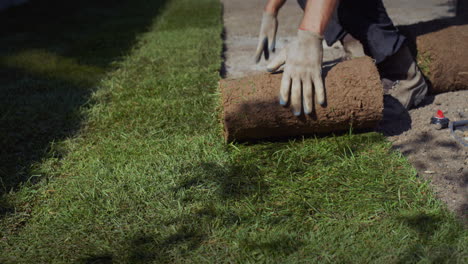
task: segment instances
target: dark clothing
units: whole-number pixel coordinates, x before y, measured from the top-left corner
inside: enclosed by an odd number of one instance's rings
[[[341,0],[337,8],[337,21],[332,19],[329,24],[324,35],[326,42],[330,46],[338,40],[342,40],[347,33],[351,35],[362,43],[365,53],[376,61],[377,64],[383,61],[388,57],[396,53],[404,43],[405,37],[401,35],[391,21],[381,0]],[[297,0],[304,10],[307,0]]]

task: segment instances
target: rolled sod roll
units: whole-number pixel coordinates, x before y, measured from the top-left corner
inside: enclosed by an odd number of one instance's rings
[[[282,74],[262,74],[236,79],[226,79],[220,81],[220,87],[223,110],[222,117],[224,125],[224,135],[227,142],[244,141],[269,138],[278,138],[303,135],[318,134],[347,130],[352,127],[358,129],[374,127],[382,118],[383,102],[383,89],[378,72],[372,60],[368,57],[362,57],[340,63],[333,67],[324,79],[327,105],[323,107],[314,102],[314,112],[309,115],[294,116],[290,108],[280,106],[278,98]]]
[[[417,47],[417,61],[420,68],[431,84],[431,88],[430,92],[436,94],[451,91],[468,89],[468,25],[452,26],[435,32],[422,35],[417,37],[416,41]]]

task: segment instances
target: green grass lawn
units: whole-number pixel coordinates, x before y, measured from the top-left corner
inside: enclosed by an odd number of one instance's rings
[[[468,234],[461,224],[432,193],[426,183],[422,182],[404,157],[393,151],[383,136],[373,133],[313,138],[276,143],[240,144],[224,145],[217,113],[219,98],[217,87],[221,62],[222,34],[221,6],[218,0],[187,0],[83,1],[72,8],[59,1],[38,1],[4,13],[0,20],[13,28],[0,34],[0,111],[1,158],[0,263],[309,263],[313,262],[354,263],[467,263]],[[19,16],[29,23],[18,23]],[[55,12],[48,10],[52,3],[54,7]]]

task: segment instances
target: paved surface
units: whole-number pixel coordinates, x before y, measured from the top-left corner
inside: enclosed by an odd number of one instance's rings
[[[227,50],[225,54],[226,58],[225,64],[227,72],[227,77],[240,77],[265,71],[265,67],[267,63],[263,60],[258,64],[254,63],[254,55],[258,39],[258,31],[260,26],[262,11],[267,0],[221,0],[224,5],[224,22],[226,33],[226,38],[225,42]],[[436,19],[451,17],[455,16],[454,0],[428,0],[418,1],[414,0],[410,1],[404,0],[384,0],[388,12],[396,25],[406,25]],[[279,23],[277,43],[277,50],[279,50],[295,36],[302,16],[302,11],[295,0],[288,0],[279,13]],[[345,54],[341,46],[337,44],[332,48],[325,46],[324,61],[329,61],[344,56]]]
[[[222,0],[224,7],[224,21],[226,37],[225,42],[227,50],[225,54],[226,58],[225,63],[228,77],[240,77],[265,71],[267,63],[263,59],[259,64],[255,64],[254,59],[254,55],[258,39],[258,31],[261,23],[262,11],[266,1],[262,0]],[[278,15],[279,24],[277,36],[277,50],[284,46],[295,34],[302,15],[302,11],[295,0],[288,0]]]

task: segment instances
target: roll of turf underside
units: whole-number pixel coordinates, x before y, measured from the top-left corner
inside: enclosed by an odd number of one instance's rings
[[[324,79],[327,105],[325,107],[315,104],[313,113],[309,115],[294,116],[289,107],[283,107],[279,104],[278,97],[282,74],[264,74],[230,80],[226,79],[220,81],[223,108],[222,119],[224,123],[224,134],[226,141],[242,141],[269,138],[276,138],[325,133],[347,130],[351,127],[359,129],[373,127],[381,120],[383,107],[383,91],[378,72],[372,60],[368,56],[339,63],[331,69]]]
[[[468,89],[468,25],[463,25],[459,26],[451,26],[441,30],[416,37],[417,57],[417,61],[419,66],[426,77],[430,82],[430,92],[436,94],[451,91]]]

